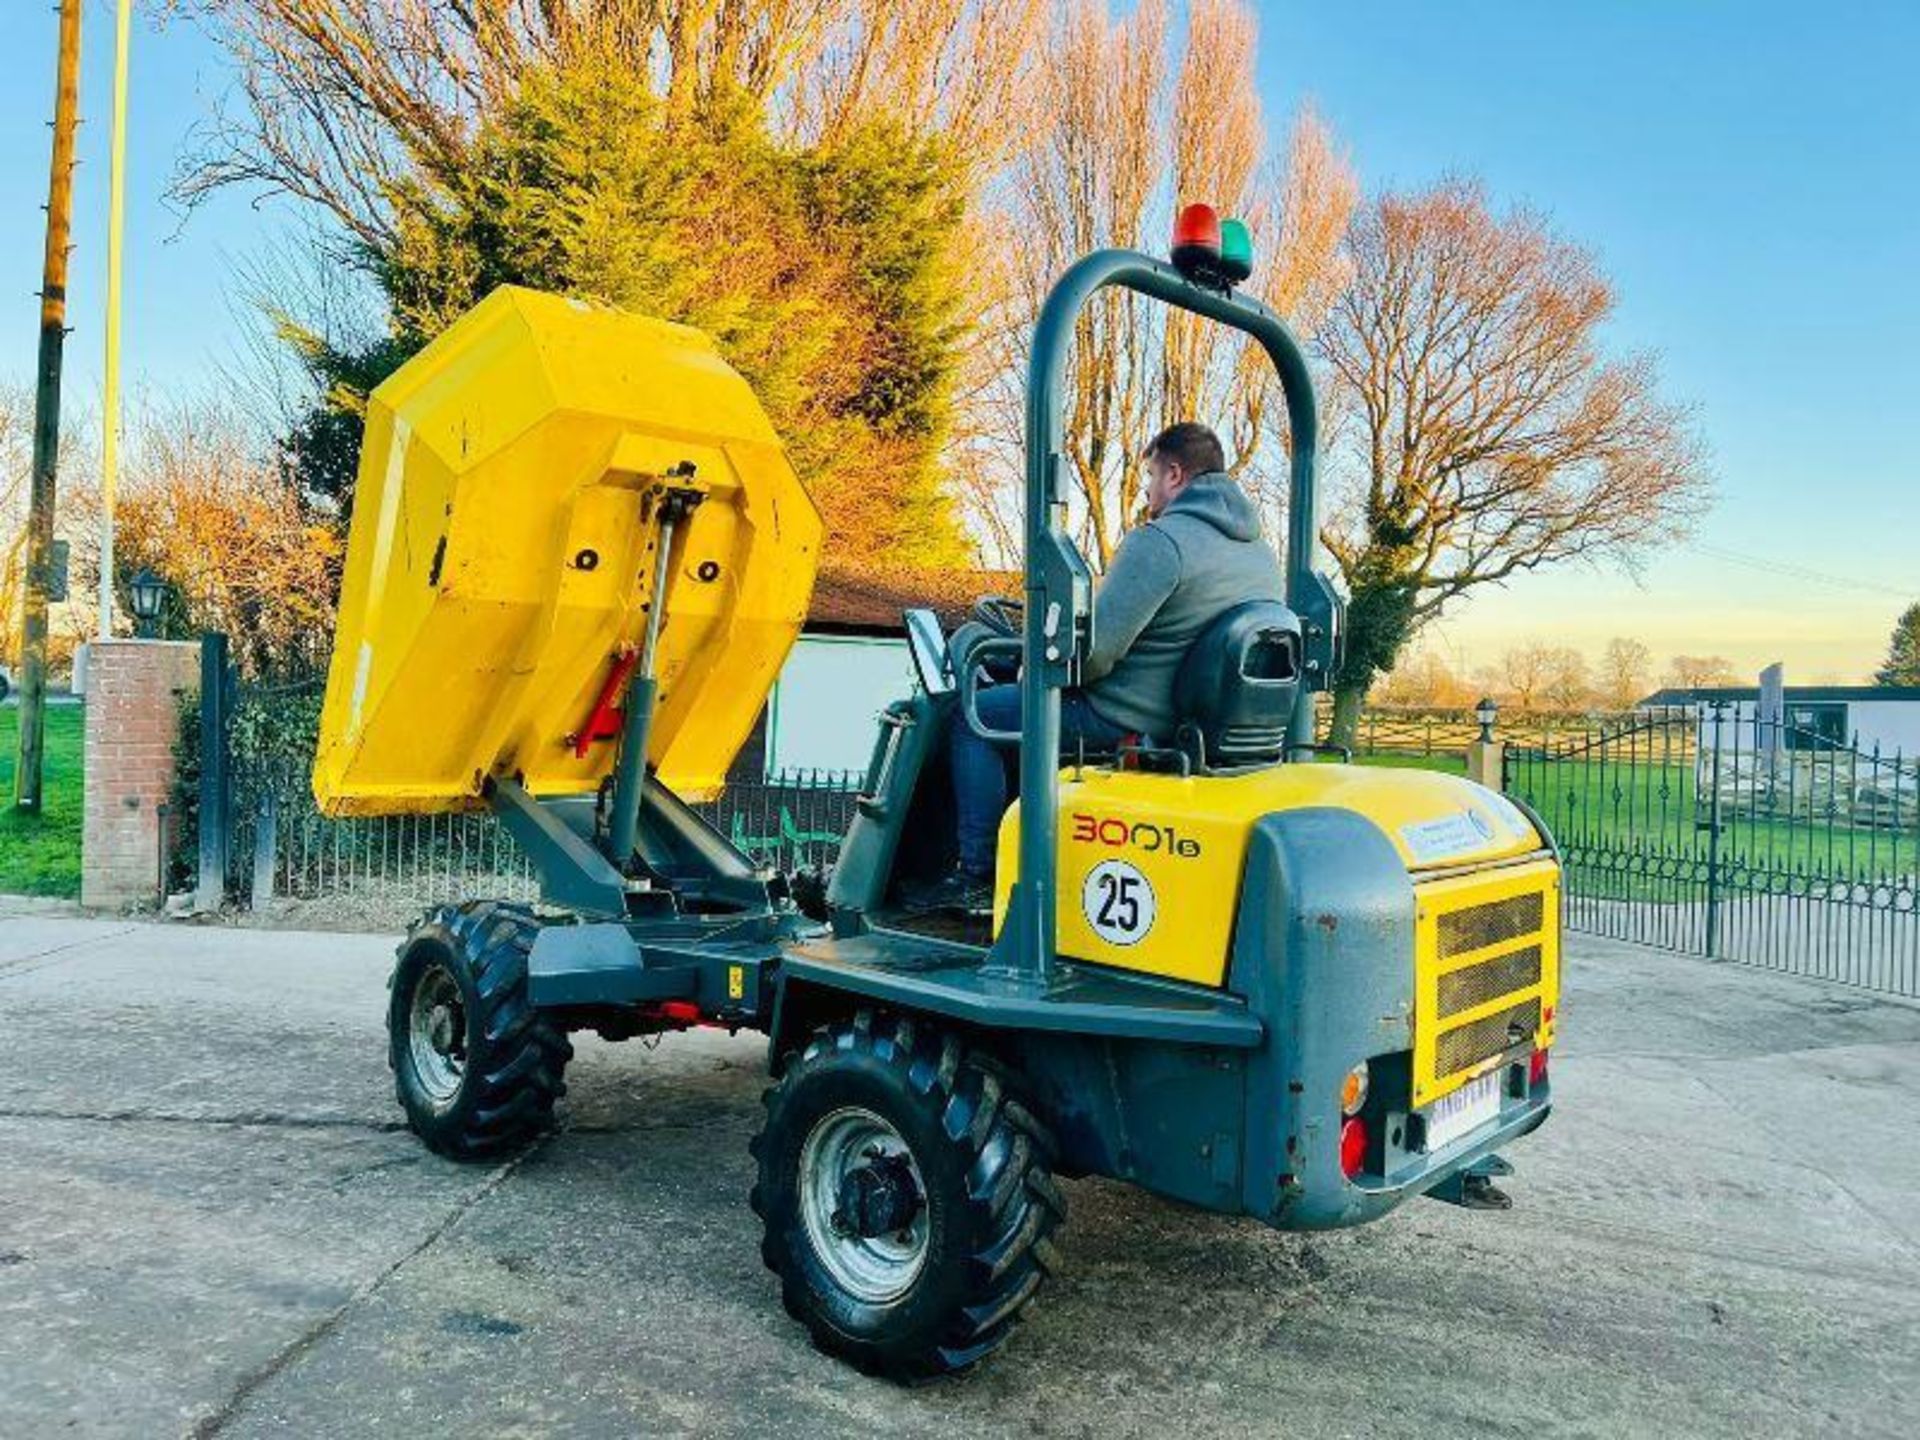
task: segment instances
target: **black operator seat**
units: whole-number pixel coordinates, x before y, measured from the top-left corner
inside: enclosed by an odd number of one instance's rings
[[[1277,601],[1257,600],[1237,605],[1212,621],[1192,646],[1176,677],[1175,700],[1180,719],[1174,740],[1200,770],[1245,768],[1279,763],[1283,758],[1287,732],[1300,679],[1303,629],[1295,612]]]

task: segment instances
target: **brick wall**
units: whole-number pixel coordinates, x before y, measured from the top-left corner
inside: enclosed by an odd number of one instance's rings
[[[115,908],[159,900],[160,837],[157,807],[167,799],[173,776],[172,748],[176,733],[179,692],[198,689],[200,650],[197,643],[113,639],[91,644],[86,682],[85,789],[81,900],[87,906]]]

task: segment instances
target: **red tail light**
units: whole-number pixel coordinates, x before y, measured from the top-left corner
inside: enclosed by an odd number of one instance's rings
[[[1368,1139],[1365,1123],[1355,1116],[1344,1121],[1340,1134],[1340,1158],[1343,1174],[1350,1179],[1360,1172],[1364,1162]]]
[[[1529,1072],[1529,1088],[1537,1088],[1547,1076],[1549,1051],[1537,1048],[1530,1057]]]

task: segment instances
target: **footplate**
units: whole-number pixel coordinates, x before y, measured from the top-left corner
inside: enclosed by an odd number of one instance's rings
[[[779,957],[779,946],[762,934],[742,934],[729,939],[663,935],[660,943],[643,942],[618,922],[544,926],[534,943],[529,958],[529,998],[540,1009],[646,1006],[660,1001],[689,1001],[699,1017],[730,1025],[756,1025],[770,1001],[770,977]],[[662,925],[663,929],[695,930],[696,922]],[[737,926],[736,930],[771,930],[764,922]]]

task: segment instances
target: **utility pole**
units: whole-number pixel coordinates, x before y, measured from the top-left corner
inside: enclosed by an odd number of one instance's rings
[[[108,226],[101,487],[102,518],[99,587],[98,638],[104,640],[112,637],[115,519],[118,450],[121,428],[120,389],[120,332],[129,46],[132,0],[119,0],[117,11]]]
[[[47,659],[49,574],[53,536],[60,415],[60,390],[72,208],[72,185],[77,122],[82,0],[61,0],[55,108],[45,246],[31,484],[27,570],[22,622],[22,677],[14,797],[17,808],[39,811],[42,799],[44,718]]]

